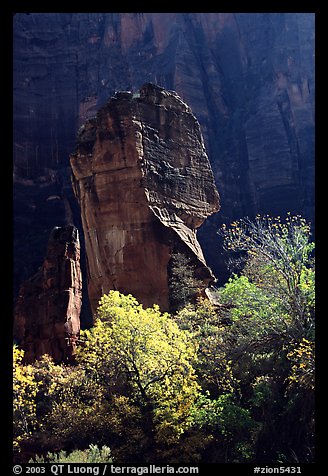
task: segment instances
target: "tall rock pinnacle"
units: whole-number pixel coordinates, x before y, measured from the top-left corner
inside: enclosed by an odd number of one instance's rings
[[[206,264],[196,236],[196,230],[208,216],[219,210],[219,197],[214,181],[198,122],[187,105],[175,93],[151,84],[145,84],[138,93],[120,92],[98,111],[97,117],[86,122],[79,131],[77,150],[71,157],[74,191],[80,205],[85,238],[88,269],[88,290],[92,311],[95,312],[100,296],[113,289],[132,294],[146,307],[156,303],[164,310],[169,308],[170,298],[169,294],[170,260],[175,252],[183,253],[193,265],[195,277],[202,281],[204,290],[215,278]]]
[[[14,337],[19,343],[21,348],[25,351],[24,360],[29,363],[45,354],[50,355],[57,362],[70,361],[74,360],[76,342],[80,329],[80,313],[82,301],[82,283],[80,265],[80,247],[78,231],[73,225],[62,227],[54,227],[49,239],[46,257],[42,266],[36,274],[21,285],[17,303],[15,308],[14,327]]]

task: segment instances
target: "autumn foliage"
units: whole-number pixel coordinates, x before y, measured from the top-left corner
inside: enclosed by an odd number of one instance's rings
[[[76,365],[57,365],[46,355],[32,365],[22,365],[23,351],[14,346],[14,451],[16,461],[26,461],[32,453],[35,461],[88,461],[102,458],[119,463],[150,463],[249,462],[291,464],[314,461],[314,317],[315,313],[314,250],[309,224],[301,218],[288,215],[284,221],[279,218],[257,217],[254,221],[243,219],[222,228],[221,233],[233,267],[231,277],[225,285],[216,291],[219,304],[213,305],[206,299],[189,302],[173,314],[162,313],[157,305],[145,310],[133,296],[113,291],[101,298],[93,327],[81,332]]]

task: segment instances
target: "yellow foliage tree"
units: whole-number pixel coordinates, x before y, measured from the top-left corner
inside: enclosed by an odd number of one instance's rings
[[[190,425],[190,410],[199,390],[194,369],[192,364],[196,359],[196,348],[187,331],[182,331],[167,313],[162,314],[156,304],[152,308],[144,309],[131,294],[127,296],[112,290],[108,295],[102,297],[98,311],[98,317],[93,328],[82,332],[81,340],[85,343],[78,349],[78,360],[93,377],[107,385],[108,392],[113,395],[126,394],[141,409],[149,433],[153,434],[155,442],[174,443]]]
[[[37,426],[36,411],[36,405],[35,398],[37,393],[38,385],[34,377],[32,365],[23,365],[22,362],[24,355],[24,351],[19,349],[16,345],[13,348],[13,423],[13,437],[14,451],[19,451],[20,445],[23,440],[28,438],[31,433]]]

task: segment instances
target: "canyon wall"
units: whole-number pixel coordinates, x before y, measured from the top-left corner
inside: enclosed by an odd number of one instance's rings
[[[14,17],[14,169],[14,279],[16,293],[20,283],[34,272],[44,256],[48,235],[53,226],[71,223],[82,229],[70,181],[69,153],[73,150],[77,131],[117,90],[137,90],[148,81],[177,92],[192,109],[200,124],[222,203],[221,212],[207,220],[198,233],[207,261],[220,280],[222,275],[222,264],[216,232],[220,223],[230,221],[241,216],[268,213],[283,215],[287,210],[314,219],[314,14],[309,13],[17,13]]]
[[[74,177],[73,185],[81,210],[88,266],[88,287],[91,309],[95,313],[100,297],[112,289],[135,296],[142,304],[148,307],[158,303],[163,310],[169,310],[171,302],[169,286],[170,278],[170,261],[175,252],[183,253],[192,268],[195,276],[203,290],[215,280],[205,262],[201,248],[196,237],[196,230],[208,216],[219,210],[219,198],[201,134],[199,124],[189,108],[175,93],[151,84],[146,84],[137,92],[119,92],[101,108],[94,119],[88,121],[79,130],[77,150],[70,158]]]

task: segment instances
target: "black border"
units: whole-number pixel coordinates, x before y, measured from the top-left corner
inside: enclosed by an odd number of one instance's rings
[[[324,253],[324,214],[321,210],[326,201],[321,195],[324,176],[320,169],[322,158],[320,152],[320,111],[322,103],[320,85],[323,75],[320,71],[320,60],[326,53],[321,33],[325,29],[322,2],[307,1],[302,3],[298,1],[273,2],[265,1],[255,5],[249,1],[207,5],[201,4],[175,4],[171,9],[168,3],[147,5],[145,9],[138,3],[114,5],[110,2],[94,2],[86,5],[80,2],[58,1],[39,2],[31,1],[27,2],[19,1],[0,5],[2,60],[1,76],[2,142],[5,146],[2,152],[0,187],[1,195],[3,228],[1,232],[1,249],[3,253],[1,287],[2,293],[2,317],[0,337],[1,386],[0,427],[1,443],[0,448],[0,468],[4,466],[10,470],[2,474],[12,474],[12,317],[13,309],[12,282],[13,274],[12,270],[13,236],[12,218],[13,214],[12,205],[12,133],[13,53],[12,40],[13,32],[12,19],[15,12],[23,13],[36,12],[46,13],[53,12],[63,13],[68,12],[89,12],[91,5],[96,12],[113,12],[115,6],[125,7],[126,12],[130,12],[136,7],[144,11],[154,11],[162,6],[169,12],[189,11],[193,7],[194,12],[200,11],[208,13],[218,9],[223,13],[233,12],[258,13],[256,12],[316,13],[316,100],[316,130],[316,206],[315,210],[316,220],[317,275],[316,288],[318,314],[316,346],[316,428],[317,449],[316,454],[316,462],[311,464],[301,464],[302,474],[323,474],[320,469],[324,459],[325,446],[323,440],[324,436],[323,407],[322,402],[325,395],[320,376],[324,366],[320,359],[324,356],[324,322],[325,316],[320,302],[325,286],[322,276],[325,269],[322,260]],[[217,474],[228,475],[232,472],[241,475],[253,474],[254,465],[225,463],[227,464],[200,465],[200,474],[206,474],[208,470],[217,469]]]

